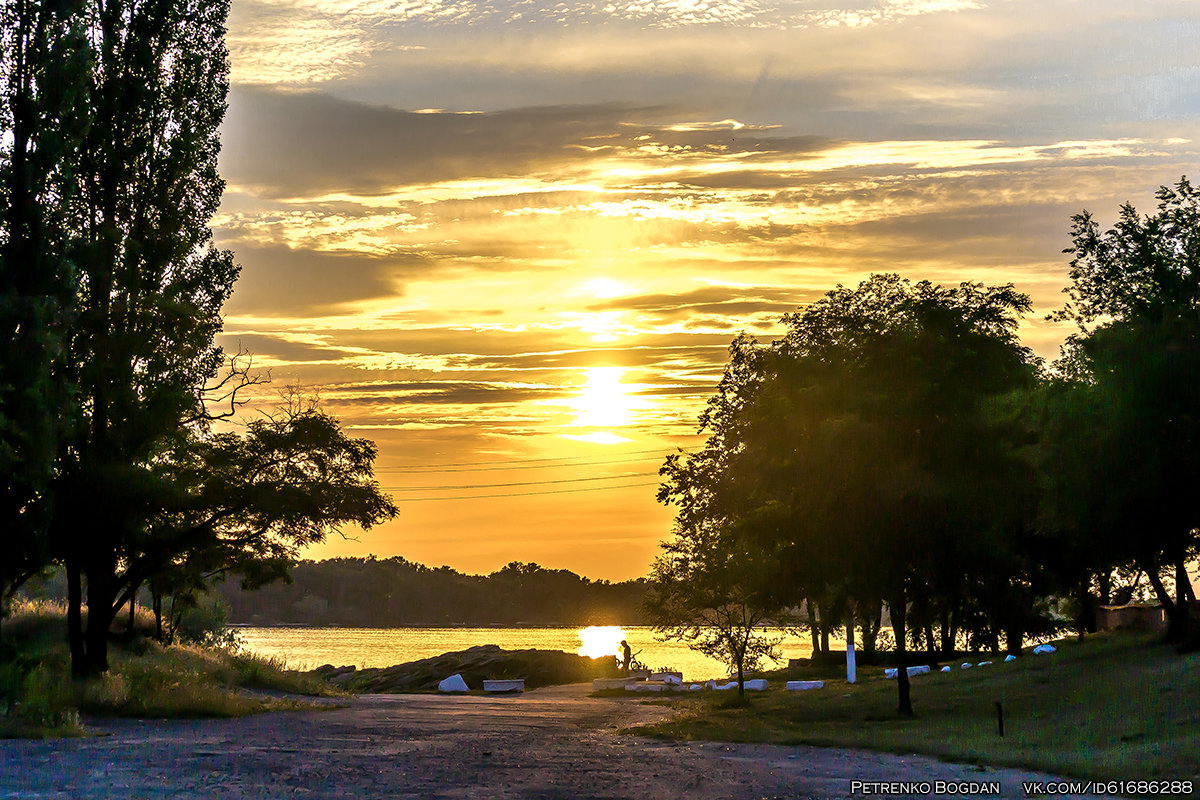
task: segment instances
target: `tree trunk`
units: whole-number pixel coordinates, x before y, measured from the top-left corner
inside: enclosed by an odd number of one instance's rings
[[[1077,602],[1078,608],[1076,622],[1079,638],[1081,639],[1088,633],[1095,633],[1097,626],[1094,603],[1094,598],[1090,591],[1087,580],[1083,580],[1077,590]]]
[[[876,599],[866,604],[860,618],[863,634],[863,652],[872,655],[875,653],[877,636],[882,624],[882,601]]]
[[[77,561],[72,557],[67,557],[67,568],[68,607],[67,611],[68,637],[71,654],[73,676],[77,678],[83,677],[87,675],[86,652],[82,623],[82,593],[80,572]]]
[[[151,590],[153,613],[154,613],[156,630],[156,640],[161,643],[163,642],[162,600],[160,594],[152,589]]]
[[[1167,619],[1166,640],[1170,642],[1180,641],[1185,637],[1188,619],[1186,603],[1182,604],[1174,602],[1163,584],[1156,565],[1152,563],[1140,563],[1155,592],[1157,598],[1164,609]]]
[[[1178,556],[1175,562],[1176,572],[1176,603],[1180,620],[1180,640],[1187,639],[1190,633],[1191,624],[1190,613],[1191,602],[1194,598],[1190,579],[1187,574],[1184,556]]]
[[[1111,583],[1112,581],[1111,570],[1103,570],[1098,574],[1099,600],[1099,605],[1111,605]]]
[[[940,614],[939,623],[939,629],[941,644],[941,655],[947,659],[953,650],[953,637],[950,625],[950,612],[948,608],[943,608]]]
[[[88,579],[87,599],[88,611],[88,621],[84,639],[86,647],[86,675],[97,675],[108,671],[109,666],[107,656],[109,630],[117,611],[113,606],[117,593],[115,586],[115,568],[107,563],[92,563],[87,571]]]
[[[1023,626],[1018,622],[1014,622],[1006,629],[1005,636],[1007,654],[1020,655],[1023,647]]]
[[[816,604],[810,599],[807,606],[808,617],[812,642],[812,649],[814,654],[818,654],[820,651],[819,628]]]
[[[906,607],[905,593],[901,590],[894,597],[889,607],[896,644],[897,685],[898,689],[898,712],[902,715],[912,717],[913,713],[910,694],[910,683],[907,670],[906,631],[905,625]]]

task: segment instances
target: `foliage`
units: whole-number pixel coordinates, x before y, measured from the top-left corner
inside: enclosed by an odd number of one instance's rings
[[[783,637],[766,634],[765,624],[778,620],[787,613],[763,589],[760,582],[761,571],[766,565],[761,553],[752,553],[746,542],[713,524],[702,523],[686,528],[677,525],[674,538],[663,545],[666,552],[654,561],[646,606],[655,630],[666,639],[685,642],[692,649],[723,662],[737,679],[739,696],[744,696],[745,673],[760,666],[764,658],[779,656],[776,647]]]
[[[1200,312],[1200,191],[1183,177],[1174,187],[1160,187],[1156,212],[1142,217],[1131,204],[1122,205],[1116,225],[1104,232],[1088,211],[1074,217],[1069,303],[1057,316],[1077,322],[1081,331],[1069,339],[1058,366],[1064,382],[1071,382],[1073,402],[1067,409],[1067,418],[1086,416],[1088,431],[1073,431],[1067,446],[1080,446],[1087,458],[1061,467],[1052,474],[1062,495],[1075,503],[1055,517],[1065,531],[1091,544],[1101,565],[1108,569],[1134,561],[1144,571],[1169,615],[1171,639],[1185,636],[1191,590],[1185,567],[1199,546],[1200,510],[1192,498],[1200,474]],[[1163,580],[1174,573],[1177,595],[1172,599]],[[1100,487],[1101,497],[1091,497],[1087,486]],[[1088,514],[1088,501],[1096,501]]]
[[[0,602],[52,557],[65,566],[72,665],[77,676],[105,672],[112,617],[145,585],[178,612],[215,577],[236,571],[249,586],[282,577],[298,550],[351,523],[365,528],[397,512],[372,479],[373,443],[346,436],[336,421],[302,398],[268,418],[252,421],[241,434],[213,432],[212,422],[235,414],[239,391],[257,382],[241,352],[228,360],[214,340],[238,271],[231,253],[214,248],[209,224],[225,187],[217,173],[219,129],[226,107],[228,62],[224,39],[228,0],[83,0],[79,2],[4,4],[2,186],[4,204],[0,212],[0,333],[0,405],[0,521],[14,533],[0,572]]]
[[[54,462],[64,420],[59,412],[72,401],[70,381],[58,362],[62,348],[61,329],[71,310],[72,265],[69,256],[68,205],[73,193],[71,161],[83,135],[87,111],[82,87],[87,71],[86,45],[72,3],[26,1],[0,4],[0,159],[0,525],[5,531],[4,556],[0,561],[0,621],[7,612],[7,604],[16,589],[50,560],[46,529],[51,508]]]
[[[246,591],[236,580],[219,583],[212,588],[228,601],[231,621],[267,625],[280,623],[380,627],[404,625],[563,624],[593,625],[638,624],[644,618],[640,607],[647,588],[643,579],[616,583],[585,578],[566,570],[551,570],[531,563],[513,562],[489,575],[466,575],[447,567],[433,568],[398,557],[379,559],[372,557],[298,562],[291,567],[288,581]]]
[[[150,511],[168,492],[149,467],[168,441],[187,434],[205,421],[204,390],[225,360],[213,340],[221,325],[220,311],[238,273],[231,253],[213,248],[208,223],[219,202],[224,183],[217,177],[218,130],[225,110],[228,64],[223,39],[228,2],[120,0],[82,3],[75,16],[85,31],[90,67],[85,85],[89,124],[71,164],[73,194],[69,254],[76,266],[73,303],[78,312],[65,332],[63,367],[77,393],[69,438],[60,449],[55,493],[72,501],[56,505],[52,527],[55,555],[65,563],[72,592],[69,624],[74,669],[79,675],[107,670],[107,629],[124,588],[117,571],[133,539],[143,530]],[[85,636],[78,610],[85,575],[89,624]]]
[[[1015,539],[1033,508],[1028,467],[1017,451],[1023,429],[1005,399],[1033,382],[1033,357],[1016,339],[1018,316],[1029,309],[1029,299],[1009,286],[913,284],[895,275],[877,275],[853,289],[839,286],[804,311],[785,317],[787,335],[766,347],[744,336],[734,342],[724,377],[700,422],[710,437],[701,453],[668,459],[660,499],[679,504],[678,528],[689,531],[712,527],[735,530],[772,555],[756,573],[783,603],[825,597],[831,588],[888,601],[900,662],[905,661],[906,615],[910,602],[954,601],[998,571],[1010,581]],[[899,682],[901,711],[911,713],[905,678]],[[996,610],[1011,598],[997,596],[990,605]]]

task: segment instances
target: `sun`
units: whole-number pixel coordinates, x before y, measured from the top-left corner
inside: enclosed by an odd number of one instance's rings
[[[600,428],[626,427],[631,421],[632,413],[638,402],[628,394],[633,387],[620,382],[626,370],[619,367],[597,367],[586,370],[586,382],[572,404],[576,411],[576,424],[581,427]]]
[[[619,649],[619,643],[627,637],[622,628],[615,626],[590,626],[583,629],[578,633],[581,643],[578,654],[585,657],[598,658],[618,655]]]

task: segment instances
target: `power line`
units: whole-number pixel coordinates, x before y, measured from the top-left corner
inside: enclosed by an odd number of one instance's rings
[[[377,468],[374,472],[399,472],[403,474],[445,473],[468,472],[481,472],[557,468],[563,468],[615,464],[632,463],[657,460],[663,456],[660,455],[637,458],[583,462],[568,464],[546,464],[515,466],[496,466],[481,468],[420,469],[415,467],[389,467]]]
[[[389,467],[378,470],[403,471],[409,470],[419,472],[449,467],[481,466],[523,464],[530,463],[571,461],[588,456],[571,456],[567,457],[524,459],[516,459],[493,461],[467,462]],[[636,455],[650,453],[664,453],[663,447],[643,450],[629,451],[622,455]]]
[[[399,502],[404,503],[455,500],[468,500],[475,499],[521,497],[567,493],[572,493],[655,486],[660,485],[656,483],[644,483],[586,488],[517,493],[504,493],[484,495],[473,495],[438,497],[403,498]]]
[[[395,487],[380,487],[389,491],[425,491],[481,489],[520,486],[528,486],[622,479],[637,477],[646,477],[657,475],[657,472],[628,475],[619,475],[599,476],[541,481],[462,485],[437,486]]]

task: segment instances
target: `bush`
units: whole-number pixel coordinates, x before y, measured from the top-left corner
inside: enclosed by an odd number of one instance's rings
[[[180,641],[229,649],[236,648],[239,644],[236,632],[229,628],[229,607],[223,596],[214,592],[202,594],[196,597],[189,606],[182,611],[176,633]]]
[[[41,737],[55,735],[78,735],[81,731],[80,720],[65,662],[59,658],[35,666],[26,673],[19,663],[6,664],[0,671],[0,689],[4,694],[4,714],[0,721],[0,735],[7,736]]]

